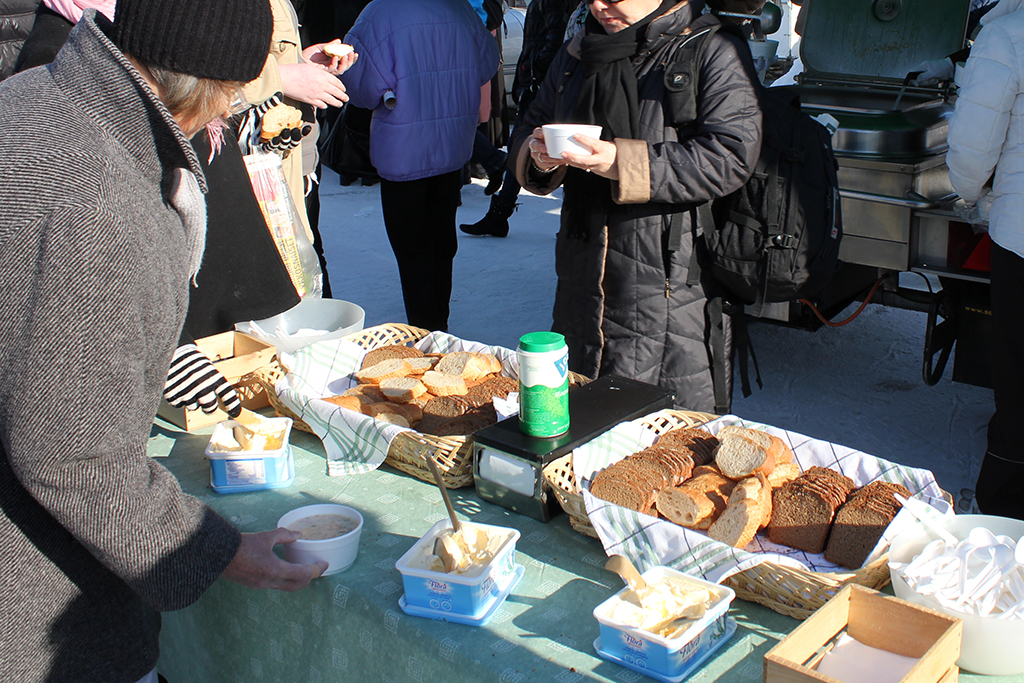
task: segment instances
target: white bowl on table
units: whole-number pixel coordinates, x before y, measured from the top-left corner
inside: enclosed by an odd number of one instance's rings
[[[324,539],[300,539],[290,543],[283,544],[285,558],[288,562],[313,565],[318,561],[325,561],[329,565],[323,576],[331,575],[349,568],[354,562],[357,556],[363,521],[361,514],[351,507],[335,504],[317,504],[298,508],[287,513],[280,518],[277,526],[291,528],[300,520],[317,515],[339,515],[355,522],[356,527],[340,535]]]
[[[891,579],[895,596],[909,602],[938,611],[963,621],[963,632],[960,657],[956,662],[960,668],[979,674],[1006,676],[1024,674],[1024,619],[999,619],[995,616],[977,616],[945,608],[934,598],[916,593],[896,571],[891,571]],[[1018,539],[1024,536],[1024,521],[988,515],[955,515],[943,521],[944,528],[959,540],[966,539],[972,528],[983,527],[995,534]],[[939,537],[918,521],[897,535],[890,546],[889,562],[907,563],[914,559],[928,543]]]
[[[363,330],[365,312],[360,306],[343,300],[307,298],[295,306],[275,316],[261,320],[240,322],[235,325],[235,329],[273,344],[279,352],[290,353],[313,343],[335,339]],[[296,334],[297,332],[319,330],[320,334]]]

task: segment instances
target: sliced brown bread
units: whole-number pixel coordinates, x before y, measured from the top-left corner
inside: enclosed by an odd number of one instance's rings
[[[842,507],[837,512],[825,552],[826,559],[847,568],[856,570],[862,566],[901,507],[893,494],[898,493],[907,498],[911,493],[902,485],[879,481],[871,483],[853,492]]]
[[[431,415],[443,418],[452,418],[461,416],[469,410],[470,406],[462,397],[456,396],[432,397],[423,407],[424,416]]]
[[[401,358],[392,358],[375,364],[362,370],[356,371],[354,375],[357,381],[361,384],[379,384],[381,380],[396,377],[406,376],[410,373],[411,368],[407,362]]]
[[[667,447],[679,447],[688,449],[692,454],[695,466],[710,464],[714,462],[713,453],[718,444],[718,439],[710,433],[698,428],[677,428],[661,435],[655,445]]]
[[[845,501],[848,494],[854,487],[852,480],[828,468],[812,467],[796,478],[773,491],[773,508],[771,522],[769,526],[769,540],[811,553],[821,553],[825,548],[833,519],[837,510]]]
[[[465,395],[468,391],[465,380],[460,376],[442,372],[435,370],[425,372],[420,379],[427,387],[430,392],[436,396],[442,396]]]
[[[399,403],[406,403],[427,393],[427,387],[420,381],[414,377],[398,377],[383,379],[378,385],[388,400]]]
[[[609,467],[596,474],[591,481],[590,492],[597,497],[617,505],[637,511],[642,510],[646,506],[647,495],[638,484],[626,476],[619,470]]]
[[[509,393],[518,391],[518,382],[512,378],[492,375],[479,384],[471,388],[467,391],[466,398],[471,405],[478,405],[491,404],[494,397],[507,398]]]
[[[668,466],[672,474],[672,480],[668,485],[673,486],[680,485],[692,476],[694,466],[692,458],[687,451],[682,449],[668,448],[655,445],[647,448],[636,456],[661,462]]]
[[[361,369],[366,369],[382,361],[397,358],[412,358],[421,357],[425,354],[418,349],[404,345],[396,344],[384,346],[370,351],[364,357],[361,365]]]

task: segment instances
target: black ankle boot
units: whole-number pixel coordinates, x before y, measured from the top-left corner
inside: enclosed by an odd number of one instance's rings
[[[491,196],[501,188],[504,178],[507,158],[507,154],[502,153],[502,163],[495,168],[487,171],[488,182],[484,190],[485,196]]]
[[[509,231],[508,218],[514,213],[518,206],[517,197],[507,198],[495,194],[491,199],[489,211],[481,220],[474,224],[460,224],[460,230],[467,234],[479,236],[488,235],[498,237],[506,237]]]

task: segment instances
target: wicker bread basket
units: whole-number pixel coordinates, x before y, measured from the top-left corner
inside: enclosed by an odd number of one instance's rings
[[[434,479],[424,460],[425,452],[432,455],[442,475],[442,479],[446,487],[451,489],[465,487],[473,484],[473,457],[472,438],[465,436],[436,436],[413,431],[404,431],[391,441],[385,463],[401,471],[433,484]],[[381,347],[396,344],[408,344],[421,340],[429,334],[429,330],[398,323],[389,323],[368,328],[343,338],[369,351]],[[276,382],[287,373],[280,364],[275,362],[261,369],[257,374],[257,378],[267,389],[268,399],[278,415],[292,418],[296,429],[312,433],[312,429],[282,402],[275,389]],[[570,371],[570,382],[581,383],[588,380]]]
[[[845,586],[852,583],[875,589],[885,586],[889,582],[888,555],[884,556],[856,571],[831,573],[814,572],[766,562],[729,577],[723,583],[734,590],[738,598],[763,605],[779,613],[801,620],[807,618]],[[543,474],[563,509],[569,516],[572,527],[580,533],[596,538],[597,534],[590,522],[574,476],[571,454],[554,461],[545,467]],[[644,424],[658,435],[676,428],[698,426],[714,419],[716,415],[681,411],[661,411]]]

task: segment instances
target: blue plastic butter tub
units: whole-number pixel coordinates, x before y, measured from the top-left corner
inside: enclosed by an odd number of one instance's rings
[[[211,475],[211,486],[219,493],[229,493],[282,488],[292,485],[294,478],[294,461],[289,442],[293,422],[291,418],[268,418],[268,421],[280,425],[284,433],[281,447],[271,451],[249,451],[219,452],[212,449],[224,430],[231,431],[236,424],[232,419],[219,423],[215,426],[211,441],[206,450],[206,456],[210,463]]]

